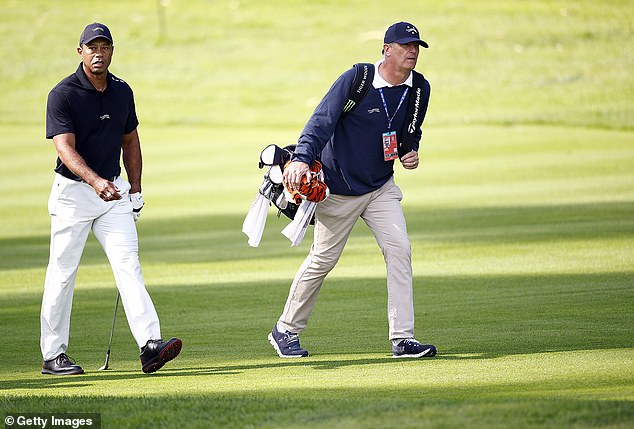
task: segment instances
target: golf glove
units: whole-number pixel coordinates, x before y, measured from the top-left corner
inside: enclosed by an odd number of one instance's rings
[[[133,193],[129,195],[132,203],[132,214],[135,222],[139,219],[141,210],[142,209],[144,205],[144,201],[142,196],[140,192],[136,192],[138,193]]]

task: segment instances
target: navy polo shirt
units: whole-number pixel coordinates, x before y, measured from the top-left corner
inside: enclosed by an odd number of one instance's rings
[[[121,175],[120,160],[123,135],[133,132],[138,125],[132,88],[125,82],[108,72],[108,85],[104,92],[97,91],[87,77],[81,63],[76,72],[64,79],[51,90],[48,96],[46,119],[46,138],[51,139],[58,134],[74,133],[76,142],[76,150],[91,169],[104,178]],[[79,178],[66,167],[58,157],[55,171],[68,178],[79,181]]]

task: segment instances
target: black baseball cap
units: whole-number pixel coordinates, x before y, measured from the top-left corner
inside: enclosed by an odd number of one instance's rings
[[[390,26],[385,33],[384,42],[386,44],[395,42],[401,44],[405,44],[414,42],[427,49],[430,46],[426,42],[420,39],[419,31],[413,24],[405,22],[399,22]]]
[[[79,45],[87,44],[92,41],[98,38],[103,38],[107,40],[111,43],[113,43],[113,40],[110,31],[106,25],[97,22],[93,22],[85,27],[83,31],[80,36]]]

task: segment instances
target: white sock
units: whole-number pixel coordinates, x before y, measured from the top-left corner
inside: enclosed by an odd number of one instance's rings
[[[283,333],[287,332],[285,331],[287,330],[282,327],[281,327],[279,322],[276,323],[276,327],[278,331],[278,332]]]

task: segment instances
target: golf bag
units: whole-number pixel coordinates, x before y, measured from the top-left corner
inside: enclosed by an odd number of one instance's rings
[[[309,224],[314,224],[314,216],[316,204],[329,196],[328,188],[323,181],[324,176],[321,170],[321,163],[317,160],[311,167],[311,181],[303,180],[300,189],[304,193],[292,192],[285,188],[282,181],[284,168],[289,163],[296,145],[291,145],[281,148],[277,145],[271,144],[264,149],[260,155],[259,168],[268,167],[251,207],[244,221],[242,230],[249,238],[248,244],[253,247],[258,247],[265,225],[268,208],[272,203],[278,210],[278,217],[283,214],[293,221],[281,232],[291,241],[293,247],[299,245]]]
[[[258,192],[271,202],[278,210],[277,217],[283,214],[290,219],[294,219],[299,206],[294,199],[289,199],[289,194],[284,192],[285,190],[282,180],[283,169],[287,162],[289,162],[296,145],[289,145],[283,148],[277,146],[272,144],[266,147],[260,155],[259,168],[268,167]],[[315,219],[311,219],[312,225]]]

